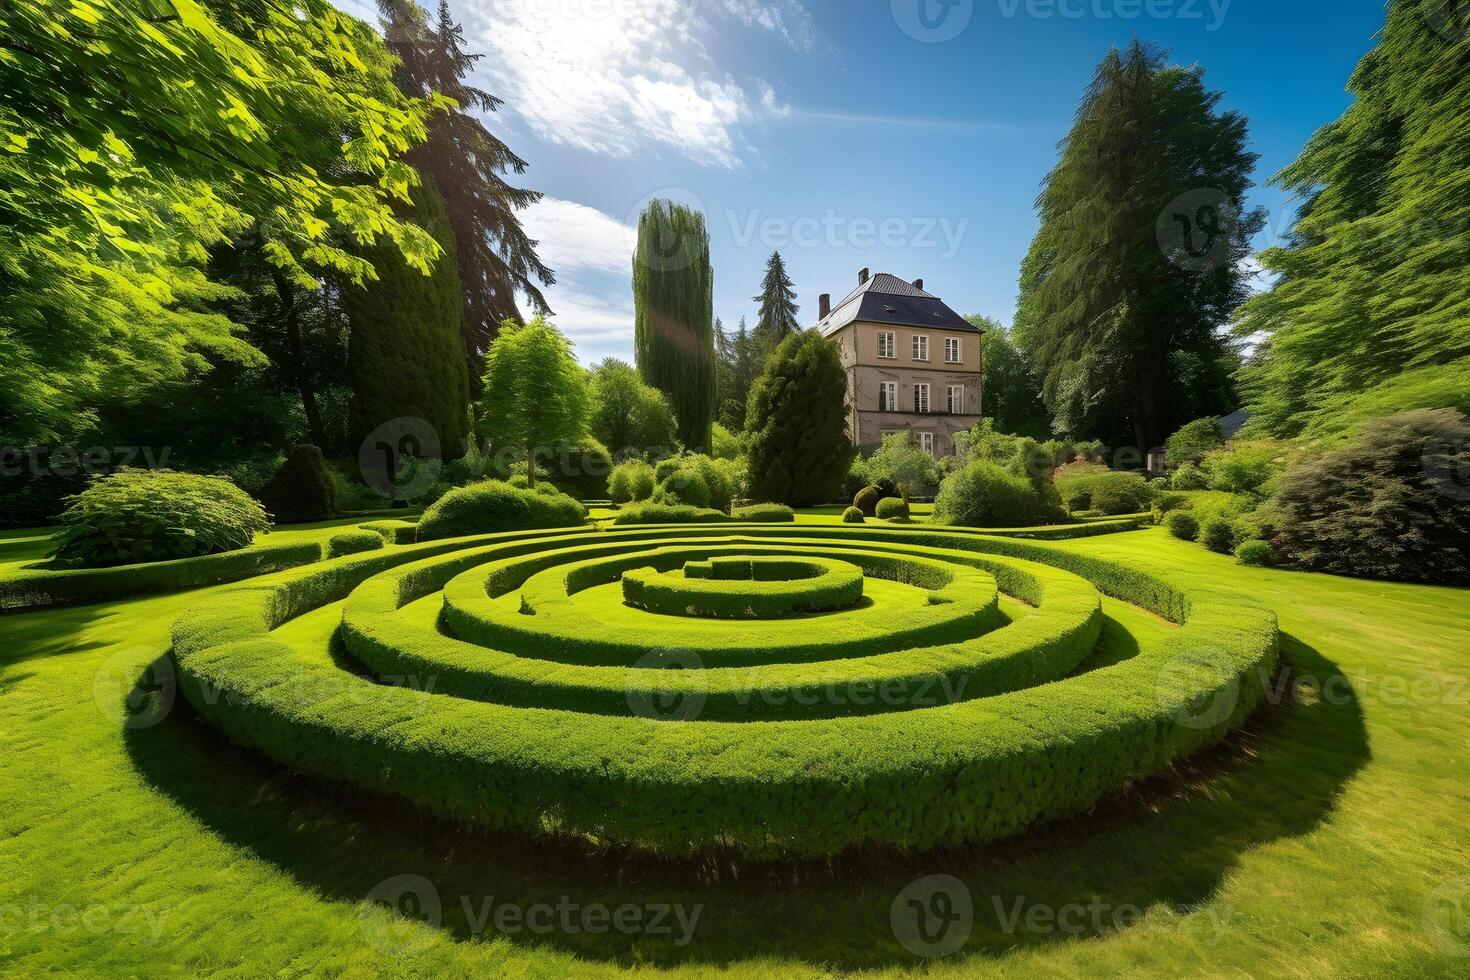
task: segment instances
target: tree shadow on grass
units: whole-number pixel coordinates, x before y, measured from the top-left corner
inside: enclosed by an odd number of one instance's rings
[[[1166,923],[1205,942],[1223,941],[1232,910],[1208,902],[1244,850],[1311,831],[1331,813],[1341,789],[1371,756],[1362,711],[1348,679],[1313,648],[1284,635],[1282,669],[1264,706],[1226,743],[1161,776],[1114,795],[1085,816],[1054,822],[1008,842],[922,855],[854,853],[826,861],[752,863],[721,855],[674,861],[463,827],[425,816],[405,805],[285,773],[258,755],[236,748],[181,707],[156,726],[126,731],[129,756],[150,784],[188,810],[204,827],[334,900],[361,901],[390,879],[428,885],[442,912],[431,921],[457,940],[500,939],[622,965],[722,964],[763,956],[846,970],[921,963],[923,952],[943,948],[906,946],[895,937],[892,914],[905,887],[930,875],[951,875],[963,882],[974,914],[968,930],[939,936],[964,939],[956,957],[997,958],[1010,951]],[[383,946],[385,917],[364,915],[364,942]],[[1297,696],[1293,681],[1300,676],[1333,696]],[[956,906],[930,899],[921,907],[943,914]],[[625,907],[623,923],[637,922],[631,931],[610,925]],[[683,920],[657,907],[677,904]],[[1133,924],[1147,910],[1148,925]]]

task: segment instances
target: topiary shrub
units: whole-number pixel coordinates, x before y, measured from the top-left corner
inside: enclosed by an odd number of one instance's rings
[[[733,520],[757,523],[787,523],[795,521],[795,513],[790,507],[780,504],[760,503],[732,509],[731,516]]]
[[[1269,542],[1257,539],[1242,541],[1236,548],[1234,553],[1238,562],[1243,565],[1257,567],[1263,567],[1275,564],[1276,558],[1275,551]]]
[[[1284,470],[1286,450],[1282,445],[1273,441],[1234,442],[1225,447],[1206,454],[1203,465],[1208,476],[1210,489],[1239,494],[1268,495],[1271,488],[1267,485]]]
[[[1237,541],[1237,535],[1234,523],[1223,518],[1213,518],[1206,521],[1199,529],[1199,541],[1210,550],[1225,554],[1231,554],[1236,545]]]
[[[1208,477],[1200,467],[1191,463],[1180,466],[1172,475],[1171,486],[1175,491],[1199,491],[1207,489],[1209,485]]]
[[[628,506],[619,511],[613,521],[615,525],[700,523],[721,523],[730,521],[730,516],[723,511],[686,505],[669,505],[652,502],[647,502]]]
[[[1183,493],[1173,492],[1163,492],[1154,501],[1151,508],[1152,518],[1155,524],[1161,524],[1167,515],[1186,506],[1188,499]]]
[[[211,555],[241,549],[252,544],[256,535],[269,530],[269,521],[261,505],[227,480],[171,471],[125,469],[95,481],[87,490],[72,498],[61,516],[62,529],[57,536],[56,562],[77,567],[99,567]]]
[[[1175,510],[1167,514],[1165,518],[1165,526],[1174,537],[1187,541],[1195,541],[1198,537],[1200,530],[1200,526],[1196,517],[1188,511],[1182,510]]]
[[[518,488],[502,481],[485,481],[451,490],[425,511],[418,524],[419,541],[516,530],[576,526],[586,523],[587,511],[579,502],[547,485],[538,486],[535,490]]]
[[[843,523],[848,524],[861,524],[865,523],[865,517],[864,512],[859,506],[850,506],[844,512],[842,516]]]
[[[336,485],[319,448],[310,444],[294,446],[279,469],[261,489],[260,500],[276,524],[292,524],[328,520],[336,514]]]
[[[333,534],[329,539],[326,549],[326,558],[330,559],[347,555],[382,549],[386,543],[384,536],[372,530],[359,528]]]
[[[1206,453],[1223,445],[1224,437],[1219,418],[1207,417],[1188,422],[1167,439],[1165,446],[1165,461],[1169,467],[1176,468],[1199,463]]]
[[[1052,490],[1051,497],[1036,482],[1014,474],[991,462],[978,460],[946,476],[935,503],[935,520],[939,523],[975,527],[1020,527],[1058,523],[1068,518]]]
[[[360,524],[359,528],[379,534],[387,543],[396,544],[406,544],[416,541],[417,525],[408,521],[394,520],[383,520]]]
[[[1470,584],[1470,438],[1470,419],[1454,409],[1421,409],[1371,421],[1353,441],[1339,449],[1295,463],[1284,474],[1272,517],[1279,527],[1274,543],[1293,567],[1338,574],[1446,584]]]
[[[710,487],[699,470],[691,468],[676,470],[659,483],[651,499],[653,503],[668,506],[686,505],[698,508],[708,508],[711,504],[711,492]]]
[[[573,446],[567,445],[556,447],[542,463],[548,472],[550,481],[567,494],[581,499],[600,499],[608,494],[610,477],[613,467],[611,457],[606,447],[595,439],[588,438]]]
[[[881,490],[875,485],[869,485],[860,490],[853,498],[853,506],[858,509],[865,516],[875,516],[877,504],[884,496]]]
[[[1092,485],[1092,508],[1110,516],[1143,512],[1149,509],[1153,496],[1153,491],[1143,476],[1137,473],[1112,472],[1096,477]]]
[[[910,516],[910,508],[907,500],[900,498],[884,498],[878,502],[876,509],[876,517],[883,520],[898,521],[908,521]]]
[[[654,467],[641,460],[630,460],[615,466],[609,479],[609,496],[613,503],[619,505],[648,500],[654,492],[656,484]]]

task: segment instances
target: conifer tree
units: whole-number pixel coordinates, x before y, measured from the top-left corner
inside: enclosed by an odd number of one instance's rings
[[[759,304],[757,331],[768,348],[772,348],[800,328],[796,315],[799,308],[794,302],[795,292],[779,251],[774,251],[769,259],[759,295],[752,298]]]
[[[848,438],[845,404],[847,381],[836,345],[815,331],[799,331],[783,341],[769,357],[751,392],[746,430],[749,435],[748,469],[751,491],[758,500],[804,506],[830,502],[838,497],[856,451]]]

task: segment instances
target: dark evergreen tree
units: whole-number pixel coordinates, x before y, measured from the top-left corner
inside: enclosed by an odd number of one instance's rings
[[[1237,113],[1217,111],[1221,94],[1204,88],[1202,68],[1166,67],[1163,55],[1135,41],[1126,52],[1112,51],[1099,66],[1037,203],[1041,225],[1023,265],[1015,338],[1043,383],[1043,395],[1059,429],[1074,436],[1133,441],[1141,451],[1156,446],[1192,412],[1190,382],[1181,377],[1180,353],[1208,366],[1230,358],[1225,328],[1249,289],[1242,262],[1250,252],[1249,240],[1264,223],[1262,211],[1241,209],[1256,156],[1246,150],[1246,120]]]
[[[1042,385],[1011,340],[1005,327],[994,319],[980,315],[970,315],[967,320],[984,331],[982,342],[983,412],[998,432],[1045,440],[1051,437],[1049,417],[1041,394]]]
[[[719,422],[732,432],[738,432],[744,429],[746,406],[752,384],[759,373],[764,359],[759,337],[748,330],[746,319],[742,317],[736,330],[732,333],[725,331],[717,319],[716,324],[717,346],[717,374],[716,381]]]
[[[325,464],[321,450],[313,445],[298,445],[291,449],[281,467],[263,487],[258,496],[275,524],[291,524],[326,520],[336,515],[336,485]]]
[[[635,351],[637,367],[645,382],[667,394],[678,421],[680,442],[689,450],[702,451],[709,447],[715,410],[715,363],[712,290],[714,284],[704,215],[669,200],[654,200],[640,217],[637,246],[633,261],[633,288],[635,307]]]
[[[755,499],[803,507],[830,502],[842,496],[844,482],[856,452],[848,437],[845,401],[847,379],[835,344],[813,331],[799,331],[778,345],[752,389],[747,415],[749,483]]]
[[[800,329],[796,314],[800,308],[794,302],[795,292],[779,252],[773,252],[768,262],[760,293],[752,299],[759,304],[757,332],[769,349]]]
[[[1262,253],[1263,266],[1278,277],[1272,289],[1247,302],[1237,328],[1241,336],[1267,335],[1240,379],[1254,429],[1278,436],[1325,435],[1373,416],[1412,408],[1455,407],[1470,412],[1470,195],[1467,191],[1467,107],[1470,103],[1470,7],[1452,0],[1398,0],[1391,5],[1378,46],[1362,59],[1347,84],[1355,99],[1342,117],[1317,131],[1297,160],[1272,180],[1300,197],[1296,222],[1285,245]]]
[[[446,2],[440,1],[435,24],[413,0],[378,0],[388,46],[402,61],[394,79],[405,93],[424,98],[436,92],[459,103],[430,119],[428,140],[408,153],[407,159],[416,169],[432,178],[445,205],[455,241],[457,266],[463,294],[462,332],[470,376],[477,381],[482,373],[484,355],[504,319],[522,320],[515,294],[524,293],[537,313],[551,312],[538,286],[554,283],[554,273],[541,262],[516,213],[541,197],[540,193],[509,186],[503,174],[524,174],[527,164],[486,128],[481,118],[499,109],[503,100],[465,82],[481,55],[465,52],[462,26],[453,21]]]
[[[366,286],[344,288],[343,299],[351,327],[349,362],[352,392],[349,426],[354,449],[377,427],[394,419],[415,418],[427,421],[437,435],[439,457],[457,459],[468,450],[470,392],[461,336],[462,303],[454,253],[455,243],[443,203],[428,177],[412,193],[413,205],[401,208],[403,216],[431,233],[444,251],[428,276],[409,266],[387,242],[364,250],[379,278]],[[419,450],[433,456],[430,446]]]

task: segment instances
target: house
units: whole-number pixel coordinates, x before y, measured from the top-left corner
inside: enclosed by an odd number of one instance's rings
[[[891,433],[910,430],[919,444],[939,457],[952,454],[954,433],[970,428],[980,419],[982,404],[982,332],[925,289],[923,279],[909,282],[884,272],[872,276],[866,268],[858,274],[858,287],[833,308],[829,293],[819,297],[820,321],[815,328],[838,345],[848,381],[847,402],[849,433],[855,445],[870,449]]]

